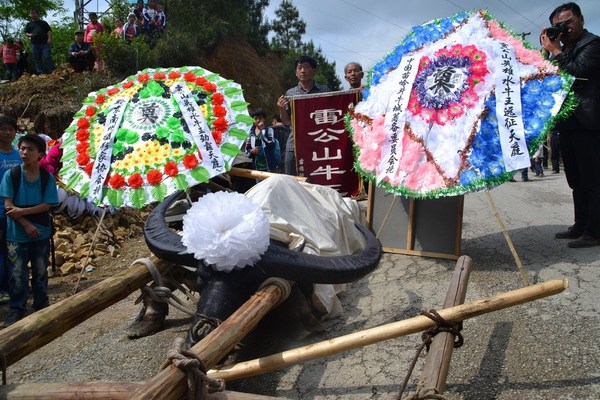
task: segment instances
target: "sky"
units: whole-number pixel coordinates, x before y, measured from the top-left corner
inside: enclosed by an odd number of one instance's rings
[[[366,72],[389,53],[413,27],[437,18],[447,17],[462,11],[485,9],[516,34],[532,32],[526,38],[532,45],[539,46],[538,38],[542,28],[550,26],[548,16],[557,6],[567,2],[563,0],[490,0],[486,1],[464,0],[430,0],[412,1],[374,0],[363,1],[359,0],[292,0],[300,15],[307,25],[303,41],[312,40],[316,45],[321,47],[323,53],[328,60],[336,63],[336,71],[345,89],[348,85],[344,78],[343,68],[348,62],[355,61],[360,62]],[[593,33],[600,35],[600,0],[581,0],[577,2],[582,10],[586,29]],[[275,18],[275,11],[279,6],[281,0],[271,0],[265,16],[271,20]]]
[[[525,39],[535,46],[539,46],[538,37],[543,28],[549,26],[548,16],[557,6],[567,1],[563,0],[432,0],[409,1],[384,0],[292,0],[300,15],[307,25],[303,41],[312,40],[316,45],[321,47],[323,53],[328,60],[336,63],[336,72],[344,88],[349,87],[344,78],[343,68],[348,62],[355,61],[360,63],[365,71],[371,68],[379,61],[392,51],[413,26],[422,24],[436,18],[447,17],[462,11],[485,9],[515,33],[531,33]],[[590,32],[600,35],[600,0],[578,0],[585,20],[585,26]],[[106,7],[106,0],[91,0],[86,7],[86,11],[104,11]],[[281,0],[270,0],[270,4],[264,16],[270,20],[275,19],[275,10],[279,7]],[[65,0],[65,7],[72,11],[75,1]]]

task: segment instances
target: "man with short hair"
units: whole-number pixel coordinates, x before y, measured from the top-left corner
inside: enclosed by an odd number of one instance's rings
[[[316,83],[314,79],[317,68],[317,61],[313,58],[307,55],[302,55],[296,59],[294,64],[296,77],[299,79],[298,85],[287,90],[285,94],[278,99],[277,104],[279,108],[279,113],[283,124],[289,126],[291,122],[290,115],[290,108],[289,97],[301,95],[329,92],[330,90],[327,86]],[[285,163],[284,168],[285,174],[292,175],[296,175],[295,157],[294,148],[294,134],[293,130],[289,136],[286,144],[284,160]]]
[[[575,77],[572,89],[578,98],[578,104],[573,114],[557,123],[557,129],[560,133],[560,149],[567,181],[572,191],[574,206],[574,224],[565,231],[556,233],[555,237],[559,239],[575,239],[567,243],[569,247],[576,248],[600,246],[600,74],[600,38],[584,29],[584,18],[577,3],[570,2],[558,6],[549,17],[552,27],[541,30],[540,41],[543,48],[549,51],[553,59],[562,68]],[[557,35],[548,35],[549,30]]]
[[[70,45],[67,60],[75,72],[93,71],[94,65],[94,57],[90,43],[84,42],[84,31],[75,31],[75,42]]]
[[[362,67],[359,63],[355,62],[350,62],[345,66],[344,71],[346,80],[349,84],[351,89],[358,89],[362,88],[362,81],[364,74]]]
[[[30,12],[31,21],[26,24],[25,31],[25,36],[31,39],[31,47],[34,59],[36,74],[50,73],[55,69],[51,54],[52,32],[50,27],[46,21],[41,20],[37,9],[31,9]]]

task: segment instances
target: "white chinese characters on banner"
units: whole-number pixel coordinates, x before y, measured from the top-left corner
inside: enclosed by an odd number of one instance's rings
[[[343,127],[343,111],[338,109],[320,109],[309,114],[314,123],[321,128],[315,131],[308,132],[308,136],[312,138],[314,142],[327,143],[334,141],[339,142],[340,136],[346,131]],[[340,148],[333,148],[327,145],[320,149],[324,152],[320,155],[317,151],[312,151],[312,161],[318,164],[318,168],[309,173],[310,176],[317,176],[321,175],[325,177],[326,181],[331,181],[333,175],[337,174],[339,175],[343,174],[347,171],[333,166],[327,161],[342,159],[342,152]],[[337,190],[342,186],[339,184],[332,184],[330,185],[325,185]],[[334,124],[342,124],[342,129],[335,129]]]

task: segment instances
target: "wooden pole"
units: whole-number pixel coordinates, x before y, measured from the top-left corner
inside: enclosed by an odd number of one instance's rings
[[[425,394],[430,394],[432,390],[436,394],[442,394],[444,391],[454,345],[455,338],[453,334],[445,332],[440,332],[433,339],[424,364],[421,380],[423,383],[417,393],[417,398],[425,398]],[[449,287],[443,307],[446,308],[457,306],[464,303],[466,296],[468,280],[471,272],[472,261],[470,257],[466,256],[461,256],[457,261],[456,266]]]
[[[13,400],[105,400],[129,400],[133,392],[143,386],[142,382],[137,383],[129,382],[89,382],[87,383],[78,382],[74,383],[46,383],[24,384],[16,384],[0,386],[0,399]],[[207,395],[207,400],[261,400],[274,399],[274,397],[230,391],[225,391]]]
[[[419,316],[388,324],[357,332],[257,359],[252,360],[209,371],[209,377],[230,380],[241,379],[271,372],[281,368],[311,360],[336,354],[363,346],[425,330],[433,326],[435,322],[424,316]],[[438,311],[443,318],[453,322],[457,322],[491,312],[514,306],[559,293],[568,288],[568,280],[554,280],[503,293],[462,305]]]
[[[259,179],[263,180],[268,178],[272,176],[277,176],[281,175],[281,174],[262,171],[252,170],[244,168],[232,167],[228,172],[228,174],[245,178],[254,179]],[[307,177],[299,176],[293,176],[291,177],[299,181],[307,181],[308,179]]]
[[[251,331],[255,328],[259,321],[272,309],[289,295],[289,285],[270,283],[260,289],[244,304],[212,332],[190,349],[194,353],[201,358],[207,368],[211,368]],[[171,364],[150,380],[129,398],[141,400],[158,399],[163,400],[180,398],[186,394],[188,390],[186,375],[180,370]]]
[[[145,265],[137,262],[125,271],[48,307],[34,313],[0,331],[0,356],[4,357],[6,367],[13,364],[34,351],[42,347],[80,323],[108,307],[127,297],[136,290],[152,280],[151,274]],[[155,264],[157,269],[162,272],[172,264],[154,257],[152,260]]]

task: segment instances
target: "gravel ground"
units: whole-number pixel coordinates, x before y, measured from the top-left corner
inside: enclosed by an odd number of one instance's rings
[[[564,177],[561,173],[526,183],[508,183],[490,192],[530,279],[534,282],[568,278],[570,287],[557,296],[471,319],[464,324],[465,345],[454,352],[445,393],[448,399],[600,399],[600,346],[596,340],[600,302],[599,249],[569,249],[565,242],[554,239],[553,234],[570,224],[572,216],[571,198]],[[128,340],[122,332],[138,312],[132,295],[8,368],[8,382],[144,381],[155,375],[175,337],[184,337],[189,319],[177,310],[171,311],[166,329],[153,336],[136,340]],[[281,323],[274,315],[249,338],[239,357],[246,358],[269,354],[414,316],[421,310],[441,307],[455,263],[451,261],[386,253],[378,269],[369,276],[351,284],[341,299],[345,310],[343,317],[325,321],[326,332],[312,336],[293,323]],[[419,342],[418,334],[372,345],[242,381],[228,382],[227,389],[293,399],[392,399],[396,394]],[[524,286],[516,265],[484,193],[466,195],[463,228],[462,252],[473,259],[467,302]],[[414,373],[417,377],[422,366],[419,362]],[[412,380],[408,390],[416,388]]]

